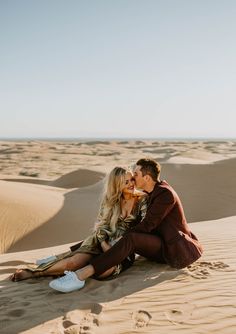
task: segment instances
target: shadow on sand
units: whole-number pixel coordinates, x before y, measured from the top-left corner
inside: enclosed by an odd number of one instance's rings
[[[122,298],[127,297],[137,292],[154,286],[166,281],[171,280],[182,274],[182,270],[174,270],[166,265],[160,265],[140,258],[135,263],[133,267],[124,272],[117,279],[106,281],[97,281],[93,279],[89,279],[82,290],[73,292],[68,294],[64,294],[53,290],[47,285],[52,278],[31,279],[19,282],[12,282],[7,279],[1,282],[0,295],[1,293],[0,306],[2,310],[0,317],[0,332],[5,334],[16,334],[28,330],[51,320],[56,319],[63,325],[63,320],[67,320],[67,312],[78,312],[78,324],[80,320],[79,315],[84,310],[95,317],[103,311],[104,303],[116,301],[122,302]]]

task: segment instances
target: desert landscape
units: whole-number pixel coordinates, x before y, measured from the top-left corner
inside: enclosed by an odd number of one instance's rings
[[[165,333],[232,334],[236,332],[236,190],[236,140],[132,140],[18,140],[0,141],[0,277],[0,334],[7,334],[73,334],[108,333],[112,334],[153,333]],[[103,282],[90,279],[82,290],[65,295],[50,289],[48,284],[52,278],[32,279],[20,282],[11,282],[8,278],[11,273],[29,263],[34,263],[36,259],[66,251],[69,247],[89,234],[95,222],[102,193],[105,175],[115,166],[132,166],[138,159],[149,156],[161,163],[162,169],[161,178],[167,180],[180,195],[191,230],[197,235],[204,247],[204,254],[197,262],[186,268],[179,270],[138,257],[133,267],[120,275],[117,279]]]

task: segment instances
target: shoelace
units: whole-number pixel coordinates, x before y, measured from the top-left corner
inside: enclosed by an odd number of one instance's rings
[[[70,280],[74,280],[74,274],[73,276],[74,273],[70,271],[65,271],[64,274],[66,275],[60,278],[59,277],[59,281],[63,282],[64,281],[70,279]]]

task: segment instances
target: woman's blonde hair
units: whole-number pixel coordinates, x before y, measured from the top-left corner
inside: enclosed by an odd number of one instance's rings
[[[109,174],[106,181],[103,198],[101,204],[98,220],[99,221],[96,227],[100,227],[104,225],[109,225],[112,231],[115,232],[117,222],[119,217],[121,213],[121,207],[120,205],[122,193],[122,189],[125,183],[125,175],[130,171],[122,167],[115,167]]]

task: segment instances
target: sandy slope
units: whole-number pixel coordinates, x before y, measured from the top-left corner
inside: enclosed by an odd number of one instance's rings
[[[9,273],[26,261],[34,261],[39,257],[67,249],[67,245],[54,248],[1,255],[1,311],[0,315],[1,333],[5,334],[22,333],[52,333],[56,334],[67,333],[108,333],[113,334],[122,333],[199,333],[234,334],[236,327],[236,265],[235,261],[236,247],[236,217],[231,217],[218,220],[198,223],[191,225],[193,231],[197,234],[204,244],[205,250],[204,256],[197,262],[189,268],[181,270],[173,270],[166,265],[158,265],[143,259],[139,259],[132,268],[113,281],[101,282],[90,279],[83,290],[65,295],[51,290],[48,286],[49,278],[25,281],[13,283],[6,280]]]
[[[108,333],[112,334],[135,333],[161,333],[236,334],[236,328],[236,189],[236,175],[235,142],[180,142],[166,143],[138,141],[132,142],[58,143],[32,142],[26,143],[3,143],[0,147],[0,153],[4,158],[1,166],[0,189],[0,240],[1,252],[9,252],[0,256],[0,334],[28,333],[39,334]],[[90,231],[96,218],[103,186],[104,173],[116,165],[133,162],[145,154],[161,161],[163,167],[162,176],[173,185],[181,197],[189,222],[196,222],[190,226],[204,245],[204,256],[191,267],[181,270],[174,270],[166,265],[158,265],[141,258],[138,259],[133,267],[113,281],[101,282],[90,279],[83,290],[66,295],[55,292],[48,287],[50,278],[25,281],[14,283],[6,279],[18,267],[50,254],[54,254],[68,249],[69,245],[85,237]],[[29,177],[36,170],[42,173],[36,177]],[[24,173],[19,174],[24,162]],[[92,166],[93,170],[87,168]]]
[[[50,185],[31,184],[29,179],[23,179],[19,182],[0,181],[0,220],[1,252],[11,252],[53,246],[83,239],[91,230],[96,219],[104,182],[102,173],[83,169],[66,174],[54,181],[50,181]],[[162,164],[162,176],[172,184],[182,199],[188,221],[193,222],[214,219],[236,215],[236,179],[235,175],[236,165],[236,159],[234,158],[206,165]],[[77,188],[81,183],[82,187]]]
[[[103,181],[101,180],[90,186],[67,190],[63,188],[55,188],[56,181],[52,186],[15,182],[0,181],[0,218],[1,252],[10,251],[16,251],[46,247],[79,240],[87,235],[94,224],[99,206],[100,197],[103,187]],[[58,183],[77,185],[80,172],[76,172],[76,177],[73,184],[71,177],[71,173],[66,177],[61,178]],[[83,169],[81,174],[83,185],[87,179]],[[91,175],[90,170],[86,174]],[[96,180],[100,180],[100,175]]]

